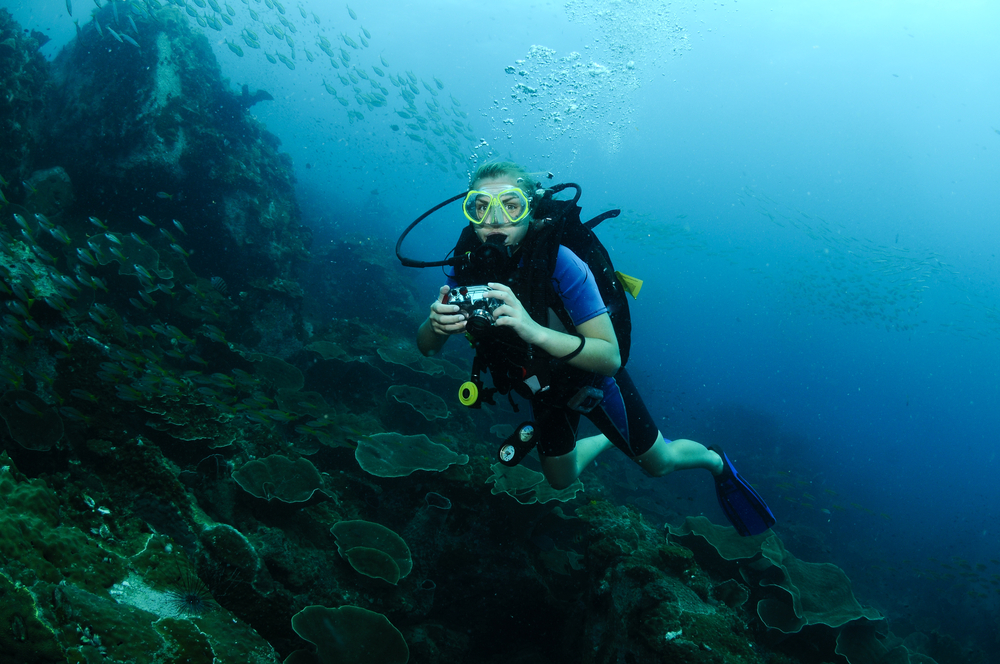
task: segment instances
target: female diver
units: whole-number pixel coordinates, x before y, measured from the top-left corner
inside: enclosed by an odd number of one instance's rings
[[[543,323],[532,318],[523,304],[516,272],[524,266],[518,257],[522,246],[550,220],[533,215],[543,191],[521,166],[505,161],[482,165],[473,176],[464,211],[480,242],[502,247],[512,259],[510,278],[488,282],[486,296],[498,302],[492,313],[497,331],[495,340],[487,336],[478,345],[489,347],[492,343],[501,356],[524,357],[524,348],[548,361],[564,359],[563,365],[573,369],[552,372],[553,389],[537,393],[531,402],[538,453],[545,478],[554,489],[567,488],[597,456],[614,445],[652,477],[660,477],[677,470],[706,469],[714,476],[719,502],[732,524],[744,535],[759,534],[775,523],[769,509],[748,483],[741,478],[721,449],[686,439],[667,440],[660,433],[621,361],[615,330],[589,266],[567,248],[560,245],[550,276],[553,288],[571,321],[574,334],[566,331],[559,318],[552,315]],[[427,318],[417,331],[417,346],[424,355],[436,354],[451,336],[466,333],[468,318],[457,305],[448,303],[450,290],[457,285],[454,275],[441,288]],[[596,388],[594,403],[585,409],[564,396],[574,394],[578,386],[574,382]],[[576,433],[581,413],[590,419],[602,434],[576,440]]]

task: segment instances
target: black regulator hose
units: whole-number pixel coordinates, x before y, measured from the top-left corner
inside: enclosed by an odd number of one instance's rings
[[[416,268],[435,267],[449,265],[454,265],[456,260],[454,257],[448,259],[437,261],[420,261],[404,257],[401,253],[401,246],[406,236],[410,233],[412,229],[427,217],[442,208],[466,196],[469,192],[465,191],[454,196],[435,206],[420,216],[405,229],[400,236],[395,246],[395,252],[397,257],[403,266]]]

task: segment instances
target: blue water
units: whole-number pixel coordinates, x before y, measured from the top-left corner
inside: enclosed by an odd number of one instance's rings
[[[356,232],[393,242],[401,229],[425,209],[467,186],[467,173],[484,159],[503,156],[584,187],[584,215],[619,206],[626,212],[599,228],[619,268],[645,280],[632,310],[635,327],[631,368],[666,436],[723,444],[742,471],[770,501],[789,549],[804,559],[834,562],[849,572],[860,600],[921,629],[939,628],[983,646],[991,643],[1000,601],[998,453],[1000,324],[997,251],[1000,216],[1000,5],[986,2],[597,2],[426,3],[418,11],[391,0],[351,2],[357,21],[339,4],[305,0],[287,8],[302,30],[297,70],[269,64],[258,50],[236,58],[222,39],[238,40],[244,22],[208,33],[226,76],[276,97],[252,109],[294,158],[301,207],[319,242]],[[394,87],[388,104],[353,123],[322,86],[336,73],[312,44],[320,27],[337,47],[341,30],[357,38],[361,24],[371,33],[371,48],[350,51],[355,63],[397,73],[407,70],[460,102],[476,140],[459,142],[464,161],[440,170],[406,134]],[[63,0],[1,1],[22,24],[54,38],[43,50],[50,58],[75,34]],[[721,521],[705,476],[645,480],[637,495],[696,498],[689,508]],[[408,246],[412,254],[438,259],[451,247],[461,225],[454,212],[430,219]],[[431,300],[441,276],[429,270],[415,276]],[[319,27],[298,19],[298,5],[321,17]],[[94,8],[91,2],[74,1],[77,18]],[[607,473],[625,472],[618,459],[607,459]],[[319,53],[315,63],[304,61],[302,47]],[[260,36],[268,52],[279,50],[273,38]],[[537,91],[511,96],[518,82]],[[540,61],[535,45],[555,51]]]

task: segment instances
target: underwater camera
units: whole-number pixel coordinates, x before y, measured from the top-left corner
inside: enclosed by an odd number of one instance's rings
[[[500,300],[487,297],[486,293],[491,290],[488,286],[483,285],[454,287],[442,298],[442,303],[455,305],[459,306],[461,312],[467,316],[467,322],[466,329],[474,335],[480,335],[489,331],[495,321],[494,311],[503,304]]]

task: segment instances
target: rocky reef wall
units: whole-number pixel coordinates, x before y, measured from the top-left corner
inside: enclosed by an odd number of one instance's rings
[[[6,9],[0,9],[0,174],[10,182],[17,183],[26,178],[30,172],[29,167],[34,155],[40,133],[43,112],[46,105],[49,75],[49,65],[38,52],[39,40],[48,41],[43,35],[25,35]]]
[[[150,230],[139,218],[140,214],[173,236],[195,273],[221,278],[244,297],[238,304],[249,313],[264,310],[275,312],[269,324],[246,337],[250,345],[265,343],[269,352],[287,353],[294,348],[286,342],[300,335],[298,267],[307,256],[310,233],[301,225],[290,158],[278,150],[280,142],[248,113],[251,104],[269,95],[234,94],[228,87],[205,35],[192,29],[177,7],[165,6],[147,17],[132,14],[137,29],[113,38],[114,13],[109,2],[78,33],[77,38],[61,51],[51,67],[51,99],[34,111],[45,131],[36,131],[31,169],[63,167],[74,185],[78,207],[125,232]],[[244,321],[247,330],[256,329],[249,315]],[[172,223],[176,218],[184,232]]]

